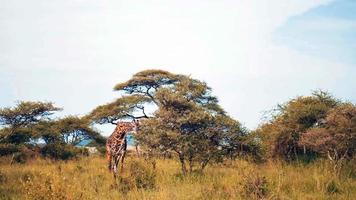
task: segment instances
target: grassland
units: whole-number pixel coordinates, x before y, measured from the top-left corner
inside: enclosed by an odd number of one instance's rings
[[[179,165],[176,161],[168,159],[157,160],[157,166],[155,170],[151,167],[150,163],[138,158],[132,157],[127,158],[125,171],[121,178],[114,180],[111,174],[107,171],[105,159],[101,157],[88,157],[77,160],[65,162],[61,161],[35,160],[27,164],[17,164],[9,165],[3,160],[0,165],[0,199],[132,199],[266,199],[352,199],[356,197],[356,180],[355,173],[352,169],[352,165],[339,176],[335,176],[326,161],[320,161],[307,165],[293,165],[276,162],[269,162],[259,165],[242,160],[228,161],[224,164],[209,166],[204,173],[193,173],[185,177],[181,176]]]

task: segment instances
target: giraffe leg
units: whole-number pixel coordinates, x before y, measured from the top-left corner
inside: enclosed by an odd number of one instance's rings
[[[123,171],[123,167],[124,159],[126,155],[126,150],[125,150],[122,155],[120,161],[121,159],[120,164],[120,170],[122,174]]]
[[[111,153],[110,147],[107,143],[106,148],[106,154],[108,165],[109,172],[110,171],[112,171],[112,161],[113,157]]]
[[[112,171],[113,168],[112,163],[113,158],[112,157],[110,154],[107,154],[107,158],[108,166],[109,171]]]
[[[119,155],[120,156],[115,156],[114,162],[113,165],[113,170],[114,176],[116,179],[117,173],[118,175],[118,170],[117,169],[119,161],[121,156]]]
[[[121,157],[120,162],[121,160],[120,171],[123,172],[123,167],[124,159],[126,155],[127,149],[127,139],[125,136],[122,150],[122,151]]]

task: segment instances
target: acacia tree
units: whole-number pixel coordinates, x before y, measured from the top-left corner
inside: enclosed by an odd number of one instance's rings
[[[328,93],[323,91],[316,91],[310,96],[304,96],[298,97],[278,106],[271,114],[270,121],[260,126],[256,131],[258,138],[262,140],[262,145],[269,156],[276,157],[280,157],[287,160],[291,160],[298,159],[298,156],[308,154],[313,154],[313,150],[299,144],[300,137],[310,128],[320,126],[323,122],[328,112],[335,107],[340,104],[340,101],[336,99]]]
[[[33,130],[37,138],[41,138],[48,144],[54,144],[54,143],[71,145],[74,146],[80,143],[81,141],[91,139],[99,143],[103,144],[104,140],[102,136],[95,130],[90,126],[90,121],[86,118],[82,118],[75,116],[68,116],[63,118],[52,121],[42,122],[33,127]]]
[[[119,120],[128,118],[141,119],[139,134],[136,135],[137,142],[144,148],[162,153],[169,151],[177,153],[179,159],[182,165],[183,174],[187,173],[186,162],[189,162],[189,170],[191,171],[194,163],[199,163],[203,169],[211,159],[220,159],[225,155],[227,149],[234,150],[237,143],[236,140],[243,131],[239,123],[227,116],[225,112],[218,104],[217,98],[211,95],[211,89],[203,82],[188,77],[183,75],[178,75],[168,72],[160,70],[145,70],[134,75],[131,79],[126,82],[117,84],[114,89],[124,94],[122,97],[111,103],[97,107],[88,116],[93,122],[100,123],[114,123]],[[145,109],[151,105],[155,106],[156,110],[153,114],[147,114]]]
[[[201,169],[205,168],[209,161],[213,159],[222,159],[226,148],[231,145],[232,136],[238,135],[242,132],[239,123],[227,116],[224,111],[218,104],[217,98],[211,95],[211,89],[204,83],[197,80],[182,76],[180,81],[172,87],[159,89],[155,96],[159,106],[153,118],[143,120],[141,127],[140,134],[136,135],[139,143],[150,148],[154,148],[160,152],[170,151],[176,153],[181,165],[182,173],[192,172],[194,163],[198,163]],[[187,169],[187,163],[190,168]]]
[[[50,120],[49,116],[55,112],[60,110],[60,108],[54,106],[53,103],[24,101],[16,103],[18,104],[14,107],[8,107],[0,109],[0,124],[3,128],[2,132],[1,130],[0,142],[6,142],[18,144],[27,142],[32,138],[31,131],[28,129],[35,124],[43,121]]]
[[[75,116],[68,116],[63,118],[51,121],[47,121],[39,123],[32,127],[32,131],[35,133],[36,137],[42,139],[46,144],[40,151],[43,156],[49,157],[55,159],[63,159],[65,160],[83,154],[85,151],[74,147],[82,141],[90,139],[94,143],[100,146],[105,144],[105,139],[95,130],[91,127],[90,122],[87,118],[82,118]]]
[[[0,131],[0,155],[7,155],[12,154],[15,159],[23,157],[26,159],[30,154],[34,154],[33,150],[36,149],[38,139],[45,141],[46,145],[41,151],[51,152],[51,155],[62,155],[62,158],[69,158],[80,152],[74,146],[84,139],[93,139],[95,142],[103,144],[105,142],[102,136],[90,126],[90,121],[86,118],[82,118],[74,116],[70,116],[60,119],[54,119],[50,117],[55,111],[59,111],[61,108],[55,107],[52,103],[34,102],[26,101],[28,102],[20,102],[15,106],[0,109],[0,124],[2,129]]]

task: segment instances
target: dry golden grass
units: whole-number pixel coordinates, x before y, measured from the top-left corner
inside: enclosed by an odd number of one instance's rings
[[[137,158],[132,157],[127,159],[124,176],[115,181],[107,169],[105,159],[100,157],[88,157],[77,161],[59,162],[54,162],[43,160],[36,160],[29,164],[18,164],[12,165],[0,164],[0,199],[111,199],[256,199],[260,198],[269,199],[354,199],[356,195],[356,186],[355,175],[348,170],[339,176],[334,176],[325,160],[309,165],[302,166],[288,165],[277,162],[271,162],[258,165],[241,160],[208,167],[204,173],[194,173],[185,177],[181,176],[178,162],[171,160],[158,160],[156,170],[152,169],[149,163]]]

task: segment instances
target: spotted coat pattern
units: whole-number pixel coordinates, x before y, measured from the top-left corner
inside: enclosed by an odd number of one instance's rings
[[[118,122],[116,127],[114,131],[111,135],[107,140],[106,145],[106,149],[108,162],[108,166],[109,170],[113,172],[113,173],[115,177],[118,172],[117,168],[118,166],[120,162],[120,166],[121,172],[123,169],[123,164],[127,149],[127,141],[126,137],[127,133],[131,132],[136,131],[137,126],[137,122]]]

